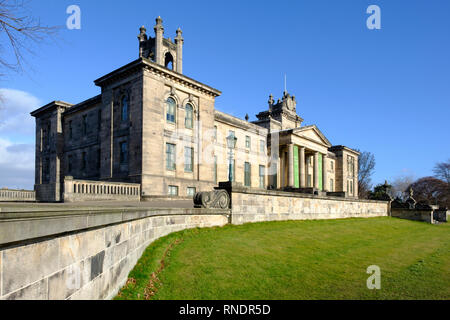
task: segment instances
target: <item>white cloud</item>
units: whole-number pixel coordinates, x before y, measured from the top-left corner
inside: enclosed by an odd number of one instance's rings
[[[9,137],[14,140],[14,135],[23,135],[30,136],[30,139],[33,139],[35,130],[35,123],[34,119],[30,114],[30,112],[40,107],[40,100],[27,92],[12,89],[0,88],[0,135]]]
[[[32,190],[34,183],[34,166],[35,168],[34,158],[35,154],[34,149],[34,145],[30,144],[17,144],[5,139],[0,138],[0,187],[6,187],[16,189],[27,189]]]

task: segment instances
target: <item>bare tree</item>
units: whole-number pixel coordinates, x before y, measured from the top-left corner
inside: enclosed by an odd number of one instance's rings
[[[415,182],[410,186],[414,192],[414,199],[419,203],[434,205],[439,205],[443,207],[450,207],[450,197],[448,185],[447,183],[439,179],[432,177],[426,177],[420,179]]]
[[[391,195],[393,198],[397,198],[397,197],[403,200],[407,197],[408,188],[415,182],[415,178],[411,175],[403,175],[396,177],[391,183],[392,188],[391,191]]]
[[[361,153],[359,158],[358,165],[359,168],[358,173],[358,196],[361,198],[367,198],[372,187],[371,178],[374,172],[375,168],[375,164],[376,164],[374,155],[370,152],[365,151],[361,152],[358,150]]]
[[[435,175],[435,177],[444,181],[448,184],[450,185],[450,159],[446,161],[448,162],[444,162],[438,163],[436,164],[433,171]]]
[[[0,0],[0,41],[0,51],[3,53],[0,56],[0,68],[12,70],[17,72],[23,70],[24,56],[25,53],[33,54],[32,44],[37,44],[41,42],[55,34],[59,27],[51,27],[42,25],[39,19],[32,16],[27,7],[28,1],[20,0]],[[5,57],[4,52],[11,51],[13,58],[9,59]]]

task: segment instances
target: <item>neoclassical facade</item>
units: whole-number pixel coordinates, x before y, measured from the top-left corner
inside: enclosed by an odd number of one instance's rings
[[[296,114],[296,98],[285,91],[277,101],[270,95],[267,110],[257,114],[257,121],[242,120],[215,109],[215,98],[221,95],[221,91],[183,75],[183,42],[182,31],[178,28],[174,41],[165,37],[162,19],[157,17],[154,37],[148,36],[145,27],[141,27],[138,36],[140,58],[94,81],[101,90],[99,95],[75,105],[60,101],[54,101],[30,113],[36,120],[36,146],[35,187],[37,199],[43,201],[61,201],[65,177],[71,176],[76,179],[116,182],[140,183],[142,199],[165,197],[191,198],[196,192],[212,190],[220,181],[228,181],[230,168],[233,181],[250,188],[290,189],[301,192],[357,197],[358,152],[343,146],[333,146],[316,126],[302,126],[303,119]],[[229,152],[226,138],[232,134],[238,139],[235,148]]]

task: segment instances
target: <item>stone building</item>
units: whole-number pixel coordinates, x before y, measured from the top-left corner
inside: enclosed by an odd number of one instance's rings
[[[287,92],[276,102],[271,94],[268,103],[268,109],[258,114],[257,121],[249,122],[215,110],[215,98],[221,95],[221,91],[183,75],[183,42],[182,31],[178,28],[174,41],[165,37],[162,19],[158,17],[154,28],[155,37],[148,36],[145,27],[140,27],[138,59],[94,81],[101,90],[99,95],[75,105],[60,101],[54,101],[30,113],[36,120],[36,146],[35,187],[37,199],[43,201],[61,201],[65,176],[76,179],[115,182],[140,183],[142,200],[157,197],[192,197],[196,192],[210,190],[221,181],[228,181],[230,167],[233,180],[247,187],[276,189],[291,188],[301,192],[340,194],[349,197],[357,197],[358,152],[343,146],[333,146],[316,126],[302,126],[303,119],[296,114],[296,99]],[[238,140],[230,161],[226,138],[233,134]]]

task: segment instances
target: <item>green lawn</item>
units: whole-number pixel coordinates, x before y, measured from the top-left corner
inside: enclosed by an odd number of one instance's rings
[[[270,222],[218,228],[188,230],[172,234],[158,240],[148,247],[129,277],[129,281],[115,299],[450,299],[450,224],[435,225],[391,218],[337,220]],[[369,265],[378,265],[381,269],[381,290],[367,290],[366,282],[369,275],[365,271]]]

